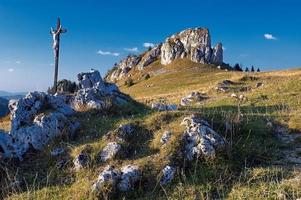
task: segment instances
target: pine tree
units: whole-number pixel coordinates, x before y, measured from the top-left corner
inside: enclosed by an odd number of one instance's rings
[[[247,66],[245,69],[245,72],[249,72],[249,68]]]
[[[254,66],[252,64],[251,71],[251,72],[255,72]]]
[[[243,71],[241,67],[237,62],[234,66],[234,69],[237,71]]]
[[[260,72],[260,70],[261,69],[257,68],[257,72]]]

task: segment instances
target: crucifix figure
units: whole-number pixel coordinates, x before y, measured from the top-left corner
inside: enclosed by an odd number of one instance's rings
[[[57,21],[57,27],[55,31],[51,26],[51,29],[50,33],[52,34],[53,42],[53,47],[54,53],[55,65],[54,82],[53,91],[51,91],[55,94],[57,91],[57,87],[58,71],[59,53],[60,38],[60,34],[63,33],[67,32],[67,30],[63,28],[62,27],[60,23],[60,18],[58,18]]]

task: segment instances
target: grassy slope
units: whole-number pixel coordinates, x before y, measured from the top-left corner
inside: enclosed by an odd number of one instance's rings
[[[27,157],[20,167],[12,167],[8,164],[2,164],[12,179],[16,177],[26,183],[21,187],[15,187],[11,189],[7,187],[12,180],[2,179],[2,188],[8,199],[81,199],[96,198],[90,194],[91,185],[103,167],[107,165],[99,162],[97,156],[106,143],[101,137],[108,131],[114,129],[120,124],[128,122],[134,123],[138,128],[136,133],[138,141],[132,141],[136,154],[122,155],[108,163],[119,166],[129,163],[137,164],[143,169],[144,175],[136,190],[127,194],[109,195],[110,199],[124,198],[129,199],[211,199],[215,198],[242,199],[280,199],[301,197],[300,181],[291,178],[297,176],[288,166],[275,166],[271,163],[279,158],[278,151],[285,147],[274,137],[273,130],[266,126],[267,122],[271,121],[287,125],[293,133],[301,129],[300,116],[300,111],[301,70],[294,70],[252,74],[260,79],[256,81],[240,81],[247,74],[236,72],[227,72],[183,60],[179,60],[163,69],[158,63],[146,69],[149,72],[160,74],[147,80],[139,80],[143,73],[134,71],[132,75],[135,85],[129,87],[121,86],[122,91],[129,94],[142,103],[156,101],[160,98],[172,103],[179,103],[180,98],[192,91],[206,92],[210,98],[199,104],[192,105],[174,112],[157,112],[151,111],[141,105],[135,104],[130,107],[115,109],[111,114],[94,112],[81,113],[77,116],[81,119],[83,127],[78,136],[75,140],[60,138],[55,141],[44,151]],[[213,162],[206,162],[202,160],[194,161],[184,173],[180,173],[170,186],[163,188],[157,184],[160,177],[160,169],[170,161],[174,163],[179,162],[175,153],[178,148],[183,129],[179,124],[183,117],[196,112],[209,121],[218,132],[224,135],[229,142],[227,153],[223,153],[219,159]],[[242,117],[238,120],[237,101],[230,97],[230,93],[217,92],[213,89],[217,83],[225,79],[241,82],[241,86],[254,86],[258,81],[266,84],[261,88],[255,89],[245,94],[249,99],[241,105]],[[88,149],[91,160],[89,167],[78,173],[74,172],[70,163],[75,155],[83,149]],[[69,153],[59,158],[50,157],[50,150],[58,146],[65,146]],[[162,148],[159,141],[164,130],[171,130],[173,134],[170,144]],[[62,159],[70,160],[63,169],[56,168],[56,163]],[[225,130],[226,124],[230,124],[232,128],[229,132]]]

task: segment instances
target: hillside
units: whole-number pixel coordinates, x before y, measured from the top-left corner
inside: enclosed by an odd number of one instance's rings
[[[132,70],[133,85],[125,86],[123,81],[118,82],[121,91],[129,95],[139,102],[105,111],[82,111],[75,116],[81,121],[82,126],[77,137],[72,140],[67,137],[58,138],[41,152],[31,152],[25,158],[22,165],[13,166],[9,163],[2,164],[6,177],[1,180],[2,188],[2,194],[7,199],[92,199],[96,197],[103,199],[295,199],[301,197],[300,165],[301,129],[300,113],[301,107],[299,100],[301,96],[301,69],[256,73],[249,73],[221,70],[212,65],[195,63],[185,59],[179,59],[164,67],[159,63],[155,63],[143,71],[151,76],[146,79],[142,79],[143,72]],[[217,158],[213,160],[200,157],[190,162],[181,160],[181,150],[184,127],[180,125],[183,119],[191,114],[195,114],[209,123],[213,130],[223,136],[227,142],[226,148],[217,154]],[[117,191],[110,185],[102,190],[98,194],[92,193],[92,187],[100,173],[109,164],[117,169],[128,164],[139,166],[142,176],[135,185],[135,189],[128,192]],[[134,136],[127,141],[120,142],[122,148],[115,158],[104,162],[100,161],[100,153],[108,143],[108,138],[119,126],[127,123],[134,127]],[[153,103],[172,104],[180,104],[182,98],[188,96],[192,91],[201,93],[201,98],[192,99],[188,104],[174,111],[156,111],[148,107]],[[72,162],[80,152],[85,152],[89,157],[88,165],[79,171],[74,170]],[[162,184],[162,170],[166,165],[177,166],[174,179],[168,184]],[[51,152],[59,146],[65,149],[64,153],[58,156],[52,156]],[[172,132],[170,138],[166,144],[162,144],[161,140],[166,131]]]

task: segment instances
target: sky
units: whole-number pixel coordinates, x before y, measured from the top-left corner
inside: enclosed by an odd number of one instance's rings
[[[67,29],[67,33],[62,34],[61,39],[59,79],[66,79],[75,80],[76,74],[80,72],[88,71],[92,68],[97,69],[104,75],[112,66],[130,53],[138,54],[142,52],[150,45],[159,43],[172,34],[188,28],[205,27],[210,30],[213,46],[218,42],[222,42],[224,49],[224,63],[241,63],[244,67],[253,65],[265,71],[301,67],[301,1],[297,0],[156,0],[149,1],[137,0],[59,0],[0,0],[0,90],[13,92],[34,91],[45,91],[48,86],[52,85],[54,69],[53,62],[52,39],[49,32],[51,26],[55,26],[57,17],[61,18],[63,27]]]

